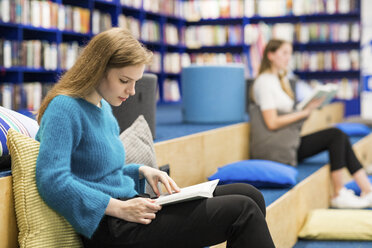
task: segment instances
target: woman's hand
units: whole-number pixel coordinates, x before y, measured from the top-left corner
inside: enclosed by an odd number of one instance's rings
[[[152,220],[156,218],[156,213],[161,209],[161,205],[155,204],[155,200],[147,198],[143,198],[139,197],[128,200],[124,201],[112,198],[111,198],[109,203],[106,209],[105,214],[119,218],[125,220],[129,222],[134,222],[142,224],[150,224]]]
[[[160,192],[158,188],[158,182],[160,181],[165,187],[169,194],[172,194],[173,191],[179,192],[180,190],[179,188],[172,178],[169,177],[167,173],[161,171],[150,167],[148,166],[141,166],[139,169],[139,173],[143,175],[154,191],[157,196],[159,196]]]
[[[304,109],[304,111],[306,111],[308,115],[310,115],[312,111],[316,109],[321,106],[325,99],[325,97],[323,97],[315,99],[308,103]]]

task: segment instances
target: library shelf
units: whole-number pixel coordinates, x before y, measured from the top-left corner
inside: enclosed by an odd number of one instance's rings
[[[301,43],[295,42],[293,45],[294,50],[299,51],[316,51],[335,50],[342,50],[359,49],[360,47],[360,43],[358,42],[329,42],[331,41],[322,42],[317,42]]]
[[[355,79],[359,79],[360,75],[360,70],[350,70],[346,71],[294,71],[295,74],[302,79],[337,79],[344,78]]]
[[[88,9],[90,13],[90,26],[92,23],[92,14],[95,9],[111,15],[113,26],[118,26],[118,16],[123,14],[127,17],[132,17],[138,20],[140,28],[144,21],[149,20],[155,21],[159,25],[160,35],[160,42],[140,41],[149,49],[160,53],[162,64],[166,53],[231,53],[242,54],[248,58],[247,68],[252,69],[250,60],[251,46],[244,43],[220,45],[206,46],[196,48],[186,47],[181,38],[184,28],[195,26],[206,25],[237,26],[241,25],[242,30],[240,39],[244,41],[244,27],[248,24],[257,24],[262,22],[267,24],[282,23],[323,23],[327,22],[336,23],[360,23],[360,4],[353,10],[349,13],[298,15],[288,14],[283,16],[269,17],[255,15],[251,17],[240,17],[209,19],[202,19],[195,21],[187,20],[181,16],[177,16],[176,12],[173,14],[155,13],[145,10],[142,5],[138,8],[121,4],[120,0],[83,0],[79,1],[71,0],[53,0],[52,2],[65,5],[69,5]],[[58,45],[64,42],[69,42],[76,41],[81,45],[85,44],[92,38],[91,26],[88,33],[77,33],[72,30],[60,30],[56,28],[46,28],[0,21],[0,33],[3,39],[18,41],[36,39],[54,42]],[[15,67],[8,68],[0,67],[0,79],[4,82],[16,83],[25,82],[26,79],[36,79],[39,77],[41,82],[49,82],[50,79],[57,78],[63,71],[59,69],[54,71],[38,69]],[[299,51],[317,51],[356,50],[360,48],[359,40],[356,42],[322,42],[294,43],[294,50]],[[310,72],[296,71],[297,75],[303,79],[324,79],[359,78],[360,74],[359,70],[350,71]],[[174,73],[167,73],[167,71],[161,63],[161,71],[157,73],[160,92],[159,91],[160,98],[159,102],[169,104],[169,101],[163,101],[163,83],[166,78],[176,79],[180,86],[180,74]],[[178,31],[179,44],[167,44],[164,38],[165,26],[169,24],[175,25]],[[183,2],[185,0],[174,0]]]

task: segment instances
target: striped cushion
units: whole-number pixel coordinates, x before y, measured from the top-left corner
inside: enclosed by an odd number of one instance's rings
[[[12,169],[13,191],[15,204],[16,218],[19,231],[18,239],[20,248],[36,247],[41,248],[78,247],[82,247],[80,239],[70,224],[61,216],[47,206],[39,195],[36,184],[35,175],[36,162],[39,148],[39,143],[33,139],[21,134],[13,129],[8,129],[8,146],[12,161]]]
[[[34,138],[38,130],[38,125],[36,121],[32,119],[14,111],[5,108],[0,106],[0,156],[8,154],[8,149],[6,145],[6,140],[7,132],[9,128],[13,128],[19,132],[28,136]]]

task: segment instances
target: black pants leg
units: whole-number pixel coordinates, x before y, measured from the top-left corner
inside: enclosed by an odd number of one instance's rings
[[[215,191],[215,196],[212,198],[192,201],[166,206],[158,212],[156,218],[148,225],[134,223],[128,222],[111,217],[105,216],[91,240],[83,238],[84,247],[114,247],[121,248],[125,247],[172,248],[196,248],[208,246],[220,243],[227,240],[227,246],[233,248],[243,247],[258,248],[274,247],[264,216],[264,201],[259,191],[250,185],[244,184],[231,184],[233,185],[218,186]],[[110,223],[114,218],[116,225],[114,229]]]
[[[351,144],[348,137],[345,133],[340,130],[336,128],[329,128],[324,130],[307,135],[302,137],[301,140],[300,146],[298,150],[298,160],[301,160],[319,153],[323,151],[328,150],[330,159],[331,171],[337,170],[342,168],[346,166],[350,173],[353,174],[357,171],[362,168],[362,166],[359,161],[356,157]]]

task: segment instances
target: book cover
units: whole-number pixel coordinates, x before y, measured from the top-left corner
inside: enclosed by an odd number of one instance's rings
[[[317,85],[312,93],[297,105],[296,108],[298,110],[302,110],[312,101],[317,99],[324,98],[323,102],[320,107],[324,106],[330,103],[332,100],[336,95],[338,91],[338,87],[336,84],[328,83],[329,84],[321,85]]]
[[[213,193],[219,181],[219,179],[215,180],[211,181],[191,186],[183,188],[182,188],[180,192],[171,194],[172,195],[162,195],[154,201],[156,202],[154,203],[165,206],[164,205],[172,204],[199,199],[205,198],[209,198],[213,197]]]

